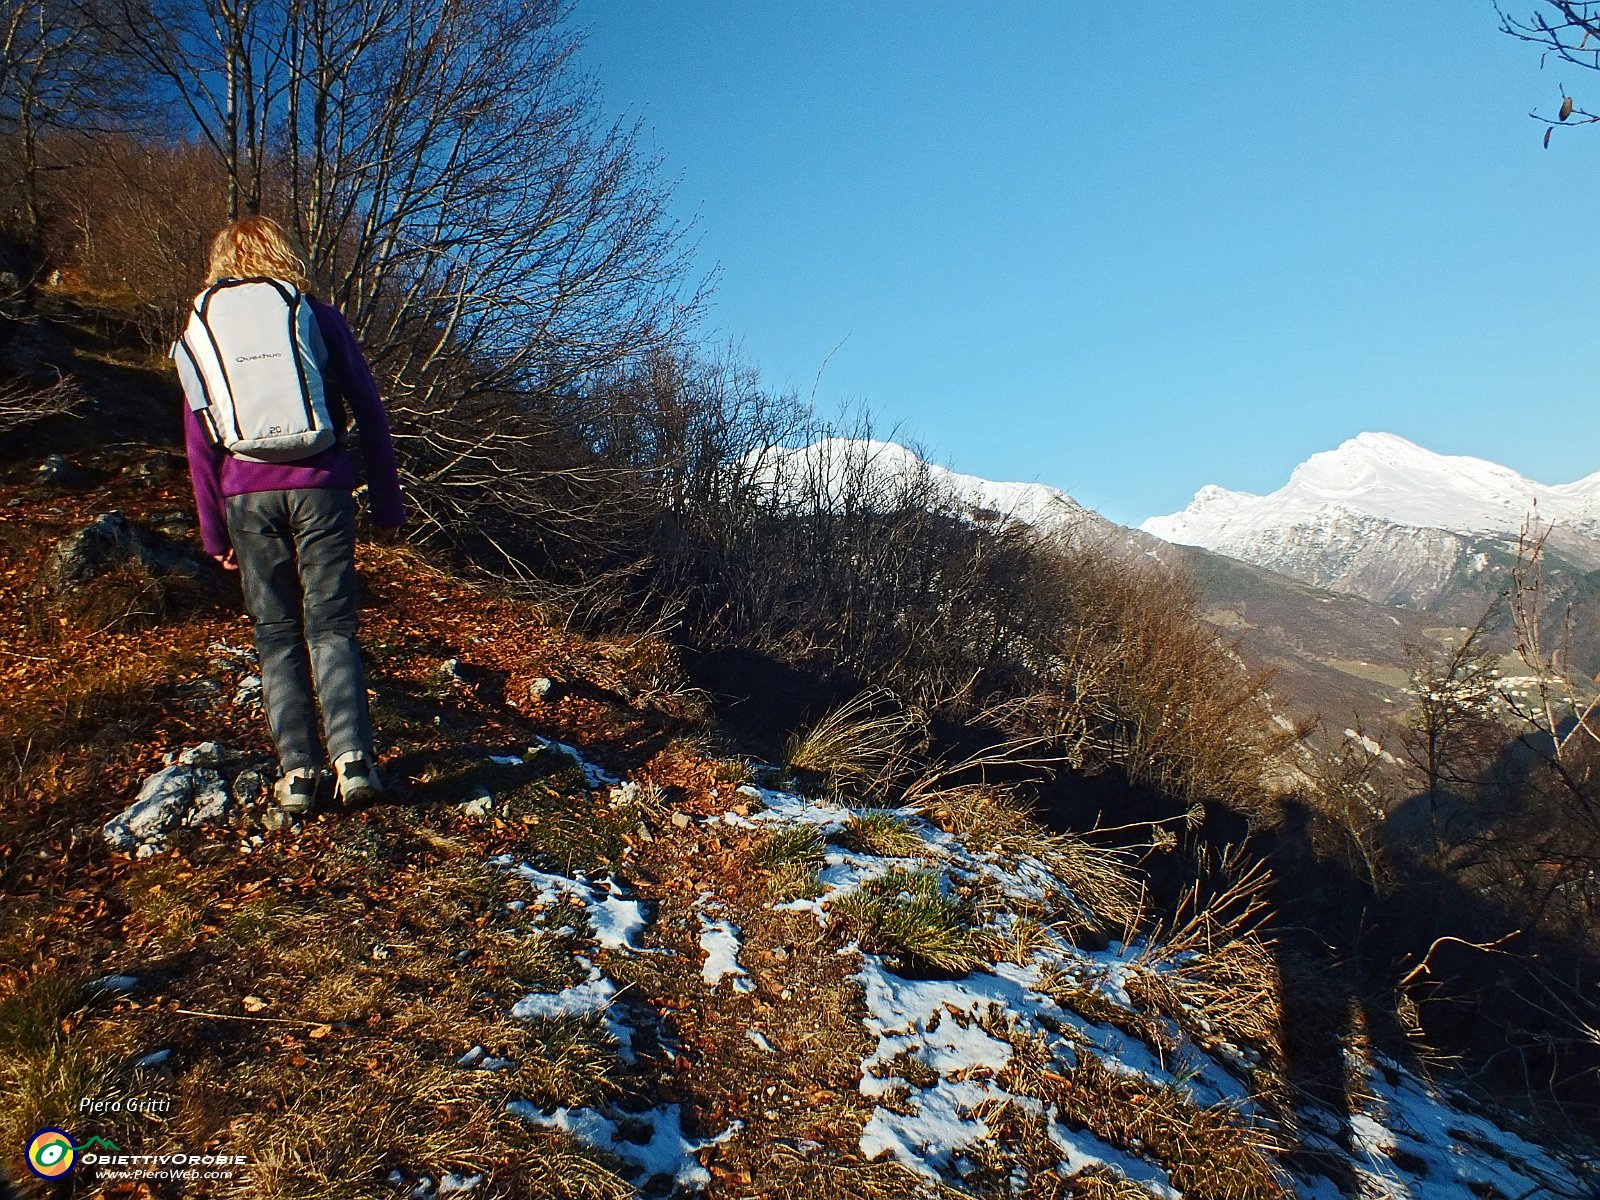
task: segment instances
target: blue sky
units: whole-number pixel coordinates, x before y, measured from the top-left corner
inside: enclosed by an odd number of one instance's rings
[[[1600,471],[1600,244],[1589,234],[1600,192],[1600,129],[1560,131],[1546,151],[1529,110],[1554,111],[1560,84],[1600,105],[1600,73],[1540,62],[1537,49],[1502,35],[1490,0],[1354,0],[1306,5],[1230,0],[1144,6],[1028,1],[578,0],[573,21],[588,33],[581,59],[610,115],[642,119],[644,145],[663,154],[678,217],[694,221],[699,267],[720,272],[707,330],[736,339],[771,387],[812,394],[823,409],[860,403],[946,466],[996,479],[1045,481],[1125,524],[1178,509],[1206,482],[1259,493],[1280,486],[1296,463],[1365,429],[1397,433],[1439,452],[1485,456],[1550,484]],[[1527,15],[1537,0],[1503,0],[1509,12]]]

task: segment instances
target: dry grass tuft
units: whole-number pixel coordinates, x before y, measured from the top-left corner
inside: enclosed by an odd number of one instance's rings
[[[480,1194],[502,1197],[619,1200],[635,1193],[616,1166],[568,1137],[535,1129],[505,1111],[495,1073],[466,1071],[450,1065],[396,1059],[379,1075],[350,1064],[319,1064],[314,1077],[273,1065],[245,1074],[240,1083],[256,1102],[253,1114],[233,1124],[232,1141],[250,1155],[253,1167],[232,1194],[271,1200],[393,1195],[388,1173],[398,1171],[410,1181],[426,1176],[437,1181],[444,1172],[486,1176]]]
[[[825,842],[812,826],[787,826],[769,833],[756,847],[753,857],[754,865],[765,873],[764,888],[766,895],[776,902],[815,897],[823,892],[818,873],[825,864]]]
[[[1142,1186],[1105,1168],[1090,1167],[1072,1176],[1047,1185],[1039,1194],[1041,1200],[1150,1200],[1151,1193]]]
[[[1022,966],[1028,965],[1037,953],[1054,949],[1056,944],[1048,928],[1037,921],[1027,917],[1015,917],[996,937],[996,959]]]
[[[1131,857],[1125,852],[1093,845],[1074,835],[1052,833],[1037,823],[1014,791],[988,784],[968,784],[948,788],[914,785],[906,799],[928,814],[945,831],[957,834],[971,851],[995,853],[1014,860],[1031,858],[1039,862],[1067,888],[1067,895],[1058,898],[1067,928],[1121,929],[1143,918],[1140,890],[1134,878]]]
[[[80,1098],[114,1094],[123,1075],[122,1056],[88,1015],[95,997],[80,984],[53,973],[33,976],[0,1004],[0,1137],[8,1157],[40,1127],[60,1125],[75,1113]]]
[[[901,757],[913,732],[922,724],[920,716],[901,707],[896,697],[885,689],[867,689],[827,714],[807,730],[791,735],[785,747],[784,762],[791,771],[820,778],[829,788],[869,790],[883,783]]]
[[[1058,834],[1044,840],[1033,852],[1056,877],[1064,883],[1079,906],[1103,928],[1123,928],[1140,909],[1140,885],[1135,881],[1131,855],[1119,850],[1095,845],[1069,834]]]
[[[56,600],[49,606],[79,629],[91,635],[106,632],[129,633],[147,629],[201,608],[214,600],[214,595],[202,581],[181,575],[158,573],[137,562],[125,562],[93,578],[66,596]]]
[[[1279,972],[1270,942],[1259,935],[1259,924],[1267,909],[1265,894],[1271,878],[1264,863],[1247,863],[1240,854],[1231,853],[1221,856],[1206,875],[1214,875],[1221,883],[1209,889],[1200,879],[1191,885],[1169,919],[1156,925],[1135,962],[1130,994],[1149,1008],[1175,1019],[1200,1045],[1215,1045],[1219,1040],[1257,1047],[1275,1059],[1281,1052],[1282,1009]]]
[[[1141,1041],[1162,1057],[1177,1050],[1179,1040],[1171,1028],[1149,1013],[1131,1010],[1109,999],[1088,981],[1059,968],[1047,968],[1041,975],[1037,990],[1048,996],[1058,1004],[1092,1022],[1111,1026]]]
[[[1115,1146],[1157,1160],[1168,1173],[1174,1187],[1193,1200],[1286,1200],[1288,1193],[1270,1155],[1281,1149],[1265,1130],[1241,1124],[1237,1114],[1224,1107],[1199,1108],[1175,1088],[1158,1086],[1107,1067],[1095,1056],[1080,1049],[1075,1066],[1064,1072],[1016,1072],[1009,1067],[1000,1080],[1016,1091],[1057,1107],[1061,1120],[1070,1126],[1085,1129]]]

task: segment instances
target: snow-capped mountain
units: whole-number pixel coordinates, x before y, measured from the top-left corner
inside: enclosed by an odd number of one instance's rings
[[[1010,519],[1045,529],[1061,529],[1086,522],[1109,526],[1108,521],[1081,505],[1065,492],[1041,483],[998,482],[959,473],[926,461],[913,451],[893,442],[830,436],[800,448],[766,448],[746,457],[745,468],[751,481],[796,501],[838,504],[846,499],[892,509],[915,493],[946,502],[975,518]]]
[[[1146,520],[1140,529],[1167,541],[1209,549],[1322,587],[1387,603],[1426,608],[1467,579],[1515,559],[1517,537],[1531,516],[1550,530],[1548,548],[1585,570],[1600,567],[1600,472],[1570,484],[1549,486],[1529,480],[1509,469],[1475,457],[1438,455],[1393,434],[1363,433],[1331,451],[1315,454],[1294,470],[1286,486],[1263,497],[1207,485],[1183,512]]]

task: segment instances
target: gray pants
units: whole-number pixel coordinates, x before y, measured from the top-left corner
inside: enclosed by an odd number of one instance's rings
[[[245,603],[253,622],[269,726],[282,770],[317,767],[322,760],[317,734],[317,703],[320,699],[329,756],[333,759],[357,750],[371,756],[373,738],[364,673],[357,643],[357,595],[354,559],[355,519],[352,495],[339,489],[308,488],[254,493],[226,498],[226,520],[238,563]]]

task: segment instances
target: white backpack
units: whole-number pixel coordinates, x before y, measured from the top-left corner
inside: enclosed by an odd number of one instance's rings
[[[224,279],[197,296],[186,328],[171,350],[190,409],[197,413],[217,445],[240,458],[259,462],[283,462],[308,457],[336,443],[336,433],[328,412],[320,363],[327,355],[308,299],[293,284],[270,278]]]

